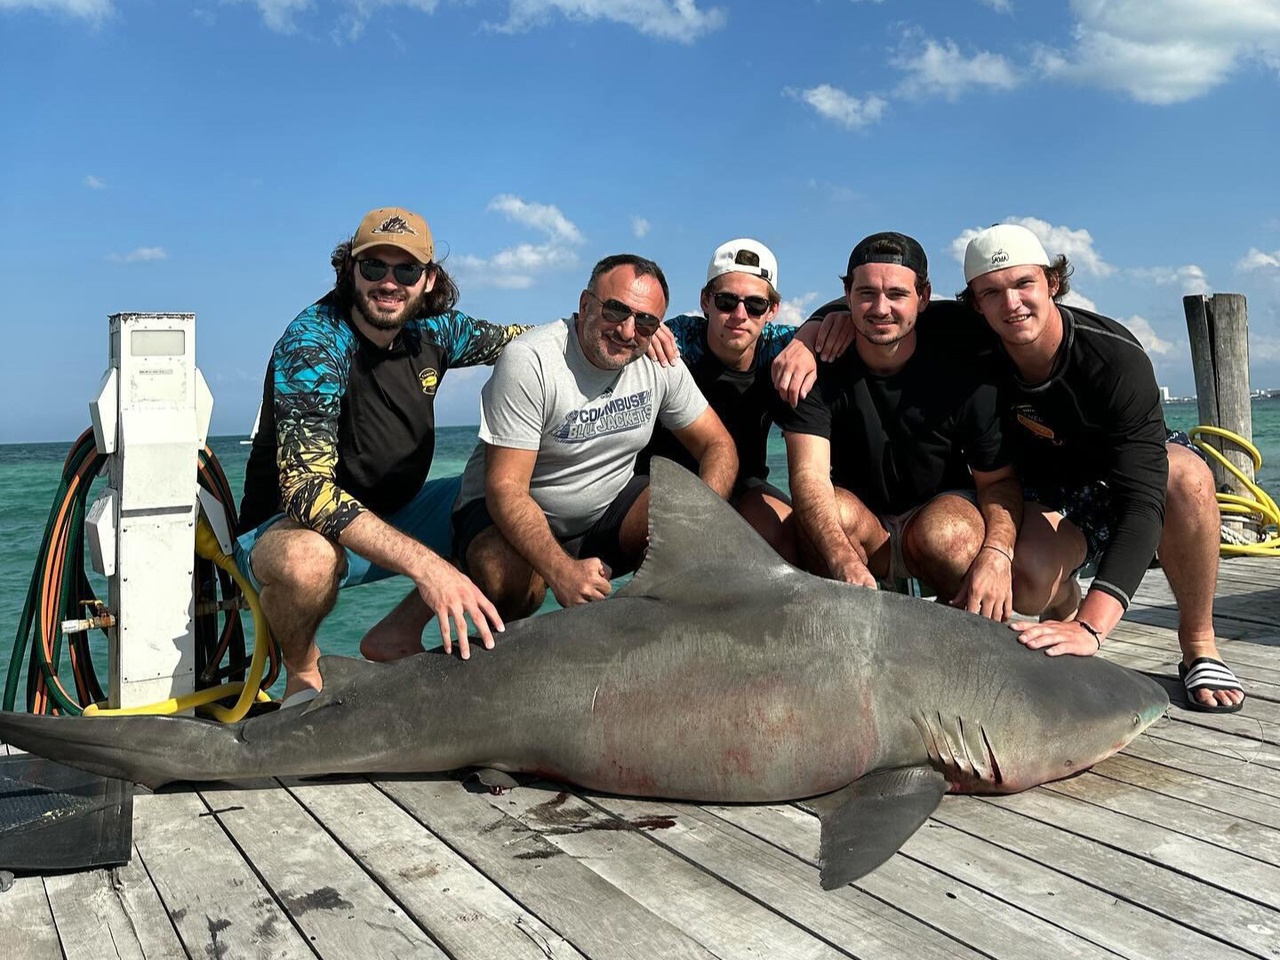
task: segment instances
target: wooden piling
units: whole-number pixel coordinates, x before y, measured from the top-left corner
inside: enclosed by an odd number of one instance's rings
[[[1214,294],[1211,298],[1199,295],[1185,296],[1183,300],[1188,329],[1201,423],[1229,430],[1252,441],[1251,401],[1249,376],[1247,306],[1246,298],[1239,294]],[[1229,442],[1210,439],[1214,446],[1222,450],[1225,456],[1251,480],[1254,476],[1253,462],[1249,454]],[[1237,494],[1246,494],[1238,480],[1214,463],[1215,482],[1220,490],[1224,485]]]

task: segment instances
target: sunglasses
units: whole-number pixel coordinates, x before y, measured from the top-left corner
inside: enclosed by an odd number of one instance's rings
[[[637,311],[622,301],[611,298],[604,301],[588,289],[588,294],[600,304],[602,318],[611,324],[621,324],[629,318],[634,317],[637,332],[649,337],[658,330],[662,323],[661,318],[648,313]]]
[[[356,260],[361,275],[367,282],[377,282],[383,280],[387,275],[389,269],[392,273],[396,282],[405,286],[412,286],[416,284],[428,267],[415,262],[396,264],[392,266],[379,259],[368,258]]]
[[[760,296],[741,297],[728,292],[715,292],[712,297],[713,302],[717,310],[726,313],[731,313],[735,311],[739,303],[743,304],[749,317],[758,318],[764,315],[771,306],[771,302],[768,298]]]

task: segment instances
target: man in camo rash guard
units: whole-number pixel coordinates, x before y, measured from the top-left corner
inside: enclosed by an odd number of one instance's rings
[[[321,687],[315,631],[334,606],[339,589],[403,573],[416,587],[364,640],[361,651],[373,659],[391,659],[420,648],[424,617],[437,616],[446,651],[455,627],[463,656],[468,654],[464,616],[470,614],[486,647],[493,643],[490,627],[503,629],[496,610],[470,580],[448,562],[450,507],[458,492],[459,477],[427,479],[435,446],[434,398],[444,375],[451,367],[493,363],[506,345],[528,327],[491,324],[456,312],[457,288],[434,257],[433,239],[424,218],[395,207],[372,210],[353,236],[333,251],[335,287],[297,316],[275,346],[266,372],[261,419],[247,467],[236,554],[239,565],[255,581],[270,628],[281,647],[287,672],[286,703],[304,702]]]

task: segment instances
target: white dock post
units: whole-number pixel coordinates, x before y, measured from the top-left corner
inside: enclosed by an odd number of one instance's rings
[[[98,450],[111,455],[108,465],[109,488],[94,504],[90,515],[97,518],[95,563],[109,578],[109,607],[117,623],[108,630],[110,666],[109,706],[114,708],[144,705],[191,692],[194,687],[194,535],[198,507],[197,458],[205,443],[213,399],[195,363],[195,314],[123,313],[110,316],[109,367],[98,398],[91,406]]]

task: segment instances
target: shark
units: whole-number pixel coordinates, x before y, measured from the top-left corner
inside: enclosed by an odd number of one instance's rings
[[[946,793],[1011,793],[1079,773],[1122,748],[1168,709],[1167,693],[1152,679],[1097,657],[1050,657],[1020,645],[1009,627],[942,604],[815,577],[783,562],[734,510],[693,475],[665,460],[651,464],[650,540],[645,560],[631,581],[609,598],[509,624],[491,652],[476,646],[469,661],[434,650],[389,665],[333,656],[321,658],[323,690],[312,702],[226,725],[193,717],[60,717],[0,713],[0,740],[72,767],[153,787],[171,782],[333,774],[422,774],[470,769],[535,775],[604,793],[714,803],[800,802],[820,818],[820,882],[828,890],[864,876],[889,858],[930,816]]]

